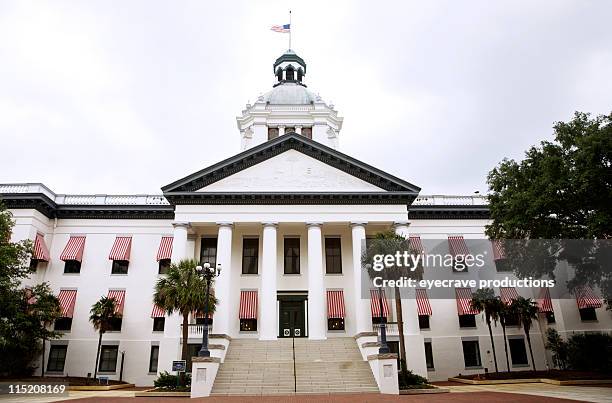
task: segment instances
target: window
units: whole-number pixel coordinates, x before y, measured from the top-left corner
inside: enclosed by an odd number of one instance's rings
[[[128,273],[129,261],[123,260],[113,260],[111,274],[126,274]]]
[[[546,315],[546,319],[548,324],[555,324],[556,322],[554,314],[554,312],[546,312],[545,315]]]
[[[153,318],[153,331],[156,332],[162,332],[164,331],[165,323],[165,317],[155,317],[157,318]]]
[[[268,140],[271,140],[278,137],[279,135],[279,129],[277,128],[269,127],[268,130]]]
[[[240,331],[248,332],[253,331],[257,331],[257,319],[240,319]]]
[[[512,271],[511,267],[508,263],[507,259],[499,259],[494,261],[497,273],[498,272],[505,272]]]
[[[242,274],[258,274],[258,262],[259,238],[244,238],[243,241],[242,271]]]
[[[597,317],[596,313],[595,308],[582,308],[584,309],[579,309],[580,317],[582,321],[597,321]]]
[[[481,360],[479,348],[479,344],[477,340],[469,341],[463,340],[462,343],[464,359],[465,367],[481,367]]]
[[[54,326],[54,330],[59,331],[70,331],[71,329],[72,322],[72,318],[63,317],[55,320]]]
[[[48,359],[47,367],[47,371],[52,372],[63,372],[64,368],[67,351],[67,345],[51,345],[49,354]]]
[[[295,70],[294,69],[291,65],[286,68],[286,80],[294,80],[294,74]]]
[[[399,349],[399,341],[387,341],[387,345],[389,349],[390,353],[396,354],[397,358],[397,368],[400,369],[401,367]]]
[[[312,128],[310,127],[306,127],[301,129],[301,135],[310,139],[312,139]]]
[[[119,332],[121,331],[122,323],[122,318],[114,318],[116,319],[112,320],[110,326],[109,331],[114,331]]]
[[[301,67],[297,69],[297,79],[300,83],[302,81],[303,75],[303,71]]]
[[[279,67],[276,72],[276,74],[278,81],[282,81],[283,76],[283,72],[281,68]]]
[[[430,320],[429,315],[420,315],[418,316],[419,320],[419,328],[422,329],[429,329],[430,327]]]
[[[152,345],[151,347],[149,365],[149,372],[156,373],[157,371],[158,364],[159,350],[159,346],[157,345]]]
[[[37,269],[37,268],[39,261],[39,260],[32,258],[31,257],[30,264],[30,269],[33,270]]]
[[[161,274],[166,274],[171,264],[171,259],[162,259],[157,263],[159,264],[158,269],[158,273]]]
[[[513,366],[520,365],[528,365],[527,354],[524,341],[522,338],[513,338],[508,340],[510,349],[512,364]]]
[[[116,367],[118,352],[118,346],[106,346],[102,346],[101,349],[99,361],[99,366],[98,370],[101,372],[116,372]]]
[[[300,274],[300,238],[284,238],[284,274]]]
[[[519,326],[519,320],[518,315],[508,315],[505,319],[505,325],[508,326]]]
[[[204,325],[205,323],[205,318],[203,317],[197,317],[196,320],[196,324],[199,325]],[[213,318],[208,318],[208,325],[211,326],[212,326],[213,320]]]
[[[342,274],[342,265],[341,242],[341,238],[325,238],[325,248],[326,270],[326,274]]]
[[[81,262],[80,261],[72,260],[66,260],[65,263],[64,269],[64,273],[80,273],[81,266]]]
[[[459,324],[461,328],[472,328],[476,327],[475,315],[459,315]]]
[[[201,248],[200,261],[204,263],[208,262],[214,269],[216,266],[217,244],[217,238],[202,238],[201,243]]]
[[[432,342],[428,341],[424,343],[425,355],[426,361],[426,365],[428,370],[433,370],[434,368],[433,352],[432,347]]]
[[[328,321],[328,330],[332,331],[333,330],[337,330],[341,331],[345,330],[345,326],[344,319],[340,318],[329,318]]]
[[[452,262],[452,271],[455,273],[466,273],[468,272],[468,268],[465,262],[465,255],[457,255],[453,257]]]

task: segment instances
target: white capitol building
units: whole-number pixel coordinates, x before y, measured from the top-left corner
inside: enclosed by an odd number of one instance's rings
[[[211,352],[221,362],[211,393],[247,393],[237,368],[249,366],[267,374],[266,361],[274,361],[287,345],[286,337],[297,336],[296,346],[305,348],[304,363],[327,367],[326,379],[310,388],[335,391],[328,383],[343,384],[337,379],[356,380],[343,383],[346,390],[381,390],[382,376],[368,357],[377,354],[378,308],[363,297],[360,257],[363,240],[389,228],[405,236],[422,239],[449,239],[449,250],[463,247],[465,240],[485,240],[484,228],[488,221],[487,201],[483,196],[419,195],[420,188],[340,152],[343,119],[333,107],[305,85],[306,62],[290,49],[274,62],[275,86],[243,110],[237,120],[242,149],[238,154],[162,187],[163,195],[62,195],[38,183],[0,185],[0,197],[15,217],[13,240],[30,239],[36,242],[36,271],[29,283],[48,282],[61,300],[64,317],[54,325],[64,336],[47,344],[45,363],[47,374],[82,376],[93,372],[98,336],[88,319],[91,306],[103,295],[115,296],[124,317],[114,330],[104,334],[99,374],[141,385],[151,385],[159,372],[171,370],[171,362],[181,357],[181,319],[178,315],[166,316],[152,303],[153,286],[169,262],[191,257],[223,268],[213,287],[219,302],[212,322]],[[455,299],[428,299],[426,292],[402,300],[407,367],[432,381],[494,369],[488,330],[481,313],[474,315],[465,304],[471,291],[462,288]],[[543,311],[531,332],[537,369],[553,365],[543,346],[543,332],[551,326],[562,334],[612,329],[612,317],[600,303],[557,299],[540,301]],[[508,332],[511,370],[526,370],[531,364],[522,328],[510,325]],[[384,307],[391,351],[398,352],[397,308],[392,294],[386,293]],[[201,319],[193,317],[189,326],[189,346],[195,357],[203,337]],[[503,340],[499,326],[494,331],[499,370],[506,370]],[[277,391],[284,392],[283,377],[278,375]],[[510,299],[514,290],[494,290]]]

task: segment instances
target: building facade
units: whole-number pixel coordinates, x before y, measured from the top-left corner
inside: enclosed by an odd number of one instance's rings
[[[489,222],[486,198],[479,196],[419,195],[420,188],[338,151],[343,119],[334,108],[305,86],[306,62],[290,50],[274,61],[275,86],[251,105],[247,105],[237,120],[242,150],[237,155],[162,187],[163,195],[59,195],[41,184],[0,184],[0,196],[15,218],[13,240],[32,239],[37,247],[33,262],[37,270],[28,283],[48,282],[61,300],[64,317],[54,325],[64,336],[49,343],[45,352],[46,374],[81,376],[93,373],[98,336],[88,319],[90,307],[103,295],[115,297],[123,316],[116,328],[104,335],[99,373],[112,379],[123,379],[139,385],[151,385],[159,372],[170,371],[172,360],[179,359],[181,350],[181,318],[156,308],[152,300],[154,285],[170,262],[190,257],[223,268],[213,287],[219,302],[212,320],[212,332],[228,341],[241,338],[272,340],[289,336],[321,340],[368,334],[378,329],[380,309],[362,294],[361,255],[365,239],[387,229],[415,239],[448,239],[448,249],[461,248],[465,240],[485,240],[484,227]],[[408,368],[436,382],[457,375],[494,370],[489,333],[483,317],[464,304],[473,290],[457,290],[457,299],[428,299],[421,289],[401,301]],[[532,331],[535,364],[540,370],[552,364],[544,348],[543,332],[550,326],[562,333],[612,330],[612,319],[599,300],[552,300],[544,296],[540,301],[542,312]],[[511,370],[522,370],[531,365],[523,331],[517,326],[508,326]],[[386,318],[391,349],[398,351],[397,306],[387,292],[381,314]],[[194,356],[202,339],[202,318],[192,317],[189,328],[189,344]],[[504,346],[500,328],[494,329],[499,369],[505,369]],[[495,291],[511,299],[515,291],[506,289]]]

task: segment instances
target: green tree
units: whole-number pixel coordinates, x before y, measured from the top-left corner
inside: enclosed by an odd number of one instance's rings
[[[553,353],[552,358],[554,364],[558,369],[564,370],[567,368],[568,360],[568,343],[564,341],[559,334],[556,329],[548,328],[546,332],[546,343],[545,348],[549,350]]]
[[[44,376],[45,368],[45,344],[47,340],[59,338],[61,335],[57,332],[48,329],[61,315],[61,308],[59,300],[52,292],[47,282],[35,286],[31,289],[26,289],[27,307],[27,312],[29,316],[33,318],[36,323],[40,323],[40,327],[38,327],[37,337],[42,340],[41,369],[41,377]]]
[[[103,334],[112,328],[113,323],[123,316],[117,312],[117,307],[115,299],[103,296],[91,307],[89,320],[97,331],[98,331],[99,335],[96,358],[94,373],[94,380],[97,379],[98,364],[99,362],[101,346]]]
[[[522,325],[527,341],[531,358],[533,370],[536,370],[531,341],[530,336],[530,330],[533,320],[537,320],[538,311],[539,311],[537,303],[530,298],[519,297],[513,300],[510,306],[510,310],[518,319],[520,325]]]
[[[189,315],[192,313],[199,314],[203,314],[206,303],[205,289],[206,283],[197,273],[196,268],[199,264],[196,260],[190,259],[184,259],[176,264],[172,263],[165,275],[161,276],[156,283],[153,298],[155,304],[164,309],[167,315],[177,312],[181,315],[183,320],[182,327],[182,348],[181,357],[184,361],[188,359],[188,335]],[[217,300],[211,293],[209,301],[208,312],[212,314],[215,310]]]
[[[500,304],[500,300],[495,297],[494,290],[487,288],[479,289],[473,294],[471,302],[472,308],[480,312],[484,312],[485,316],[485,321],[488,327],[492,348],[495,367],[495,373],[499,372],[496,354],[494,339],[491,324],[492,319],[496,324],[499,319]]]

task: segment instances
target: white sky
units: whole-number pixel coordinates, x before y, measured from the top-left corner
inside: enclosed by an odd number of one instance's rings
[[[160,193],[160,187],[238,152],[240,141],[235,119],[246,103],[272,87],[272,62],[287,48],[287,36],[269,31],[270,25],[288,23],[287,9],[293,10],[293,48],[309,64],[305,83],[327,101],[332,101],[345,120],[340,140],[342,151],[423,188],[422,193],[469,194],[476,190],[486,191],[486,173],[504,157],[520,158],[528,147],[552,136],[552,122],[569,120],[575,110],[598,114],[612,111],[612,2],[600,1],[337,1],[208,2],[200,1],[0,1],[0,182],[42,182],[58,193]]]

